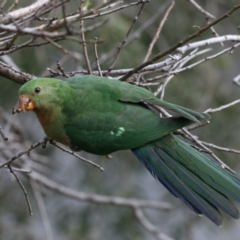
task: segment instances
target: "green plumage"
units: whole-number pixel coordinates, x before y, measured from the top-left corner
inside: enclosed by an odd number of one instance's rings
[[[216,163],[171,134],[174,131],[195,122],[207,121],[209,115],[195,112],[189,109],[160,100],[147,90],[127,83],[94,76],[71,77],[65,81],[53,79],[37,79],[24,84],[19,91],[21,95],[27,96],[35,106],[34,110],[46,134],[49,138],[65,144],[74,150],[83,150],[95,154],[102,155],[125,149],[131,149],[135,155],[158,180],[174,195],[179,198],[195,212],[204,214],[217,225],[221,225],[222,217],[218,208],[234,218],[239,218],[239,212],[229,199],[230,198],[240,202],[240,180],[231,173],[224,169]],[[170,118],[160,117],[158,108],[162,108],[170,112],[174,116]],[[35,93],[37,87],[42,91]]]

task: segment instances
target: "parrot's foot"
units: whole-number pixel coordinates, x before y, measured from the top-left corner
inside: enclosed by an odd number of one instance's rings
[[[82,151],[82,149],[76,146],[70,145],[72,146],[69,146],[72,151],[76,152],[79,151],[77,152]]]
[[[54,140],[47,138],[49,137],[44,137],[44,143],[42,144],[42,148],[46,148],[47,142],[52,143],[53,141]]]
[[[112,159],[112,155],[109,154],[107,155],[106,156],[107,159]]]

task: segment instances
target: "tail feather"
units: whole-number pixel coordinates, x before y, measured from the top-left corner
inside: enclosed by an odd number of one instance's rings
[[[171,184],[169,182],[164,176],[161,172],[157,172],[151,163],[148,158],[145,158],[145,154],[141,154],[138,150],[133,150],[134,153],[136,157],[140,160],[153,176],[155,178],[161,182],[167,189],[168,191],[176,197],[182,200],[190,209],[198,214],[203,214],[183,196],[182,196],[176,188]],[[169,171],[166,171],[166,175],[168,172]],[[150,150],[151,150],[151,148],[147,149]],[[158,166],[161,167],[161,165]]]
[[[239,213],[237,209],[229,199],[230,198],[234,199],[240,202],[240,180],[227,170],[221,168],[221,166],[214,161],[208,158],[179,139],[172,135],[167,135],[159,140],[139,148],[132,150],[137,158],[141,161],[154,177],[158,179],[172,194],[184,202],[190,209],[199,214],[203,214],[217,225],[221,225],[223,220],[222,216],[218,208],[235,219],[239,218]]]
[[[226,169],[223,169],[221,165],[192,148],[187,145],[186,143],[175,137],[174,137],[177,141],[179,145],[181,151],[176,152],[172,151],[171,152],[173,158],[178,155],[180,160],[183,165],[191,171],[196,172],[203,181],[205,181],[209,185],[213,187],[224,194],[237,201],[240,202],[240,179]],[[181,161],[184,158],[191,161],[185,162]],[[187,152],[187,157],[186,155]]]
[[[197,194],[204,197],[207,200],[211,202],[215,206],[234,218],[237,219],[239,218],[239,214],[237,209],[229,199],[224,195],[208,185],[201,179],[186,168],[182,167],[179,163],[175,161],[171,158],[167,156],[168,155],[164,152],[162,153],[166,155],[166,156],[161,159],[166,159],[170,162],[169,163],[176,173],[179,178],[187,185]],[[159,149],[155,150],[158,151],[159,155],[161,154],[159,150]]]

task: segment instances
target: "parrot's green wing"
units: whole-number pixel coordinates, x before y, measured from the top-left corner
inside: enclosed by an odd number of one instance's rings
[[[154,108],[159,107],[166,110],[171,114],[176,117],[183,117],[192,121],[193,122],[200,122],[198,121],[209,119],[210,117],[208,114],[200,113],[194,111],[168,102],[166,102],[155,97],[154,94],[143,88],[141,88],[131,85],[133,87],[129,87],[129,84],[122,83],[121,89],[123,94],[120,100],[124,102],[130,102],[140,104],[138,103],[143,103],[147,105],[151,108]]]
[[[115,80],[91,76],[69,78],[67,81],[75,92],[75,96],[70,100],[63,110],[68,120],[65,125],[66,134],[68,135],[73,149],[81,149],[97,154],[105,154],[124,149],[131,149],[155,140],[175,130],[196,122],[208,119],[209,115],[201,114],[195,112],[173,104],[167,103],[158,99],[150,92],[145,89],[126,83]],[[160,118],[160,114],[153,110],[155,105],[175,113],[178,117],[166,118]],[[80,103],[81,105],[74,104],[74,102]]]

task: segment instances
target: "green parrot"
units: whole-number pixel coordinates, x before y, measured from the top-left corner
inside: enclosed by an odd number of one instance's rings
[[[173,131],[195,123],[206,121],[211,117],[207,114],[199,113],[177,105],[163,101],[155,97],[153,93],[143,88],[128,83],[96,76],[76,76],[64,80],[45,78],[34,79],[24,84],[19,91],[19,110],[24,111],[34,111],[38,118],[48,138],[68,146],[74,151],[83,150],[90,153],[100,155],[106,155],[119,150],[130,149],[136,157],[149,171],[159,181],[176,197],[178,198],[197,214],[203,214],[218,226],[222,224],[223,220],[220,210],[235,219],[239,219],[239,212],[230,199],[240,202],[240,179],[228,170],[222,168],[220,164],[206,156],[180,139],[173,135]],[[159,113],[159,107],[171,112],[172,117],[161,117]]]

